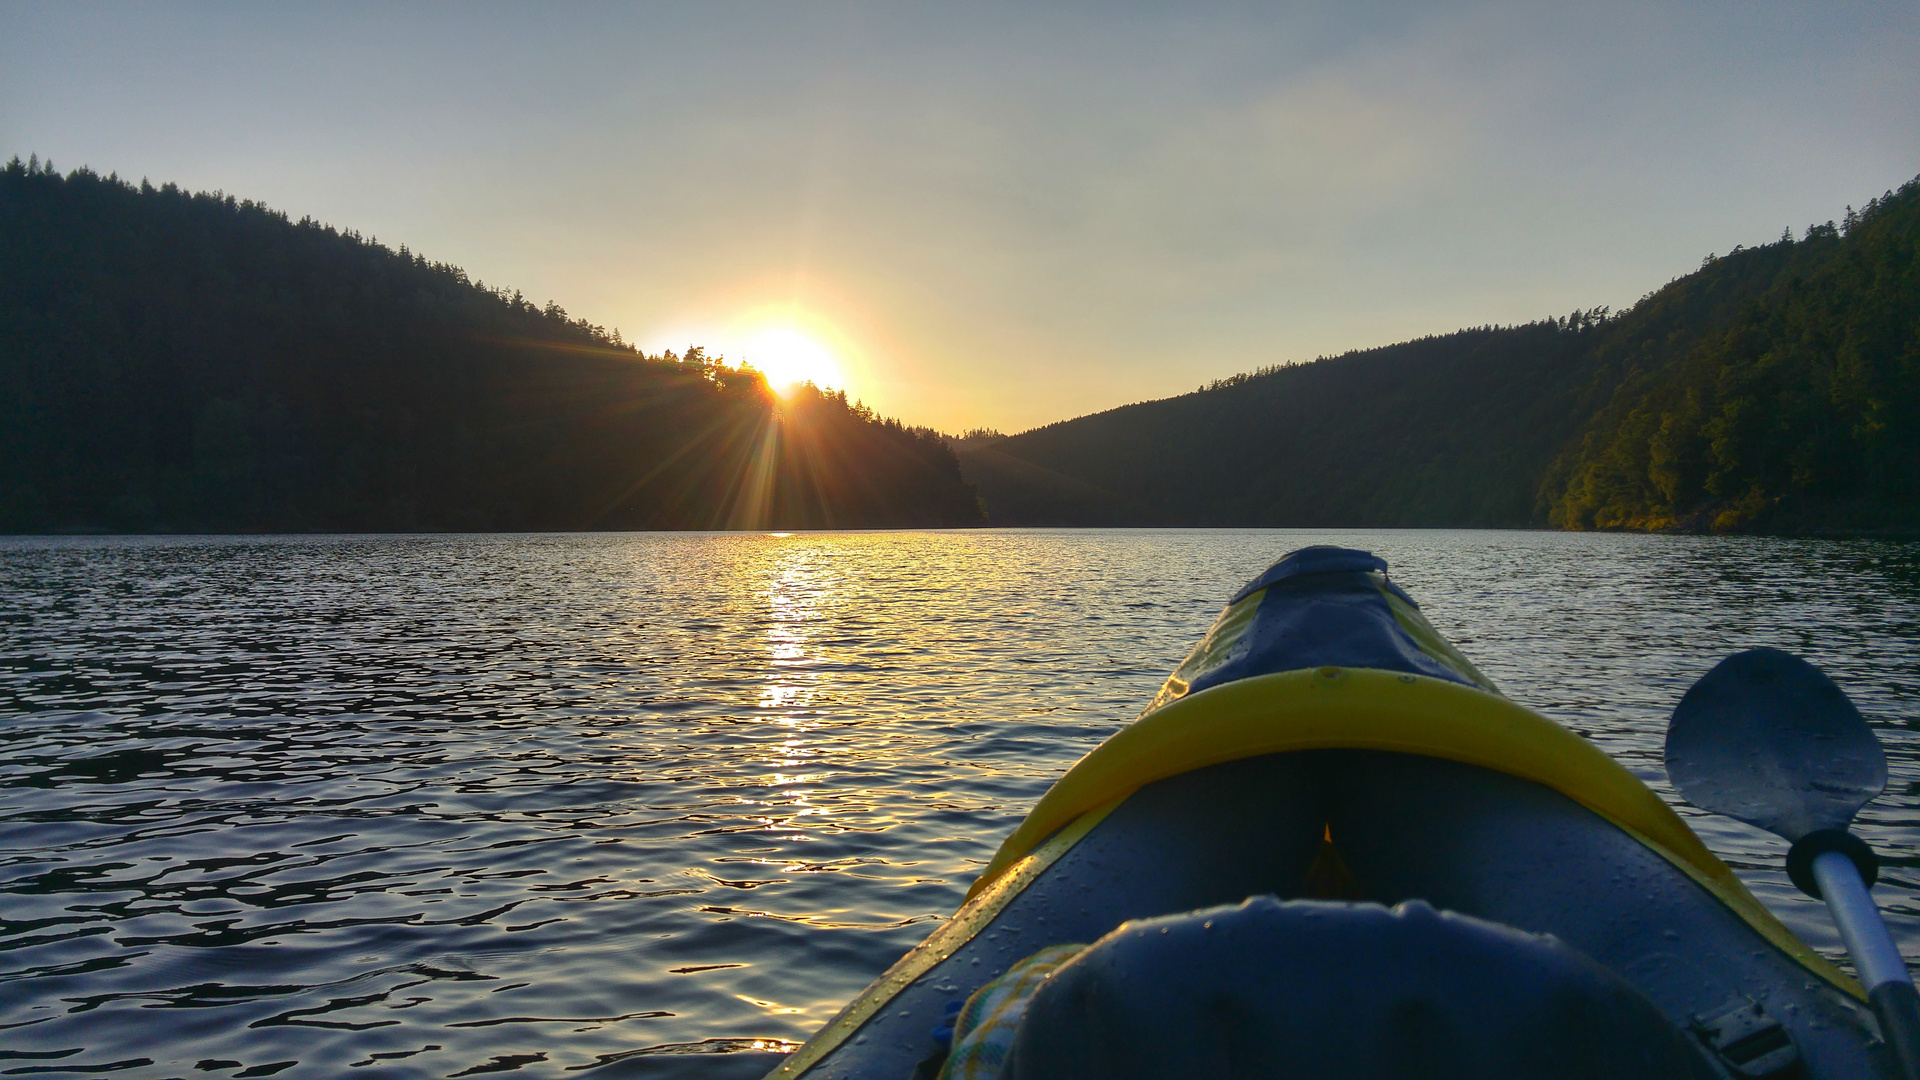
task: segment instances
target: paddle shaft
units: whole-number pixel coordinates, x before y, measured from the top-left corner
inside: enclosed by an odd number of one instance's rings
[[[1852,860],[1839,851],[1828,851],[1814,858],[1812,871],[1869,996],[1887,1042],[1893,1050],[1908,1080],[1920,1080],[1920,999],[1902,957]]]

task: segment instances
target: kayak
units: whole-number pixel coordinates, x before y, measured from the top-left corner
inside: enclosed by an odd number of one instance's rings
[[[908,1080],[1098,1076],[1604,1076],[1891,1078],[1899,1075],[1858,983],[1789,932],[1646,784],[1581,737],[1507,698],[1433,628],[1376,555],[1314,546],[1288,555],[1240,590],[1139,716],[1062,775],[997,851],[956,912],[770,1074],[770,1080]]]

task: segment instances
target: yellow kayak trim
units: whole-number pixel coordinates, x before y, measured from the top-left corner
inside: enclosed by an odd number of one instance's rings
[[[960,909],[925,940],[901,958],[809,1040],[767,1075],[766,1080],[787,1080],[800,1075],[839,1046],[910,984],[970,941],[1034,880],[1085,836],[1123,800],[1117,799],[1084,813],[1032,852],[1017,860],[984,889],[979,882]]]
[[[1248,677],[1168,701],[1101,743],[1055,783],[1001,848],[968,893],[968,903],[989,893],[1004,895],[1009,868],[1031,866],[1028,857],[1044,840],[1053,860],[1064,829],[1097,808],[1110,808],[1146,784],[1216,764],[1269,754],[1318,749],[1363,749],[1422,755],[1490,769],[1549,786],[1624,830],[1699,883],[1773,945],[1836,987],[1864,1002],[1860,985],[1801,941],[1762,905],[1736,876],[1651,789],[1601,750],[1553,721],[1492,692],[1426,676],[1360,668],[1325,667]],[[1019,885],[1038,873],[1027,869]]]

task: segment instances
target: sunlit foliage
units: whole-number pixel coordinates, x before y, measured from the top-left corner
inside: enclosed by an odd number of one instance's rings
[[[1617,388],[1574,447],[1553,464],[1541,492],[1553,524],[1573,528],[1804,531],[1910,529],[1920,525],[1920,199],[1920,183],[1911,183],[1836,224],[1815,225],[1796,243],[1789,234],[1773,245],[1716,259],[1696,277],[1704,282],[1762,270],[1770,280],[1730,321],[1670,363],[1648,366],[1621,361]]]

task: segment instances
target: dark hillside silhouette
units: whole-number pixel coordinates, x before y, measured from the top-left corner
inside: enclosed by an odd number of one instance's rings
[[[1716,257],[1617,315],[1598,309],[1522,326],[1476,329],[1236,376],[1179,397],[1131,405],[969,447],[960,456],[996,524],[1770,529],[1801,532],[1920,528],[1920,284],[1914,261],[1920,189],[1910,184],[1839,226],[1815,226],[1806,236]]]
[[[470,281],[460,269],[219,194],[196,194],[15,161],[0,170],[0,530],[494,530],[875,527],[978,524],[981,509],[945,442],[811,387],[780,403],[757,375],[725,369],[698,350],[648,357],[585,321]]]
[[[1582,327],[1541,324],[1525,328],[1473,330],[1230,379],[1192,394],[1127,407],[1037,429],[992,445],[994,450],[1091,486],[1119,501],[1143,504],[1168,523],[1211,526],[1430,525],[1485,526],[1525,523],[1531,508],[1538,463],[1574,428],[1577,381],[1563,374],[1578,359]],[[1007,496],[981,479],[990,514]]]
[[[957,453],[963,474],[981,491],[990,526],[1141,526],[1162,524],[1158,511],[1069,476],[1004,453],[992,441],[958,448]]]

